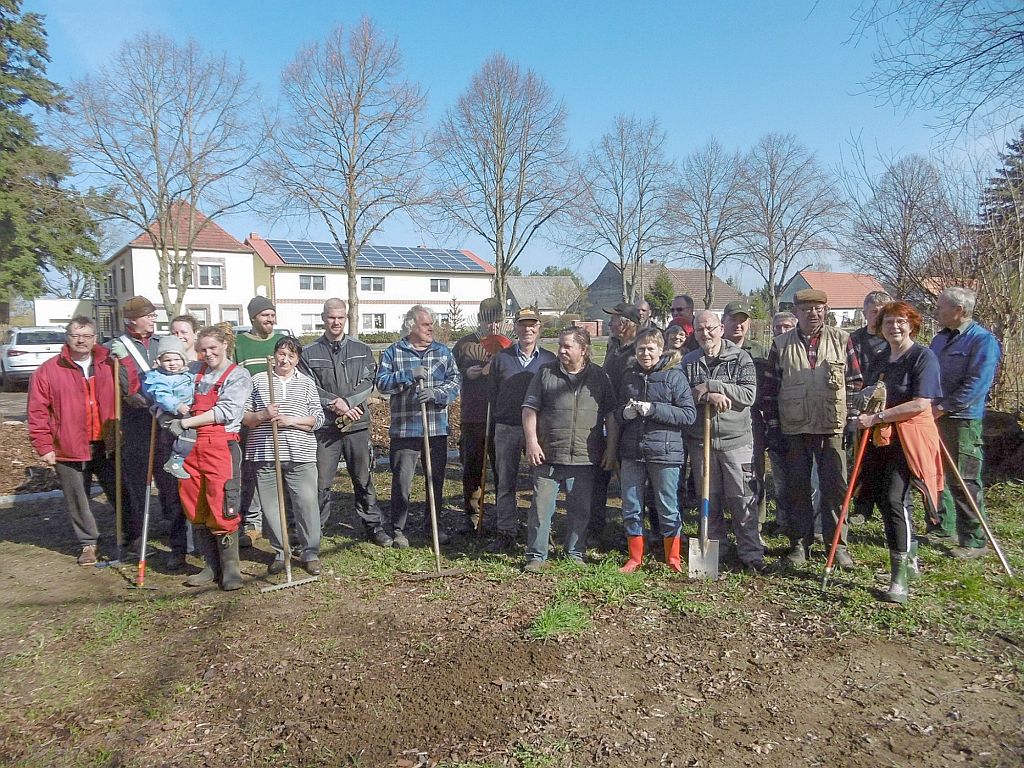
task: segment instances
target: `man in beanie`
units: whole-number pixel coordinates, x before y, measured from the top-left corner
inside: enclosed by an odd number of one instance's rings
[[[800,566],[805,563],[814,540],[812,493],[812,468],[817,465],[820,484],[822,534],[827,542],[833,537],[846,487],[846,457],[843,442],[847,422],[859,415],[852,396],[861,389],[863,381],[858,358],[847,333],[827,325],[828,299],[824,291],[805,289],[795,293],[794,299],[797,327],[773,339],[766,365],[761,403],[766,427],[766,440],[769,450],[785,456],[787,495],[786,516],[791,547],[783,566]],[[846,548],[846,529],[844,525],[835,562],[841,568],[852,568],[853,561]]]
[[[485,441],[489,444],[489,463],[492,468],[496,467],[493,436],[487,441],[486,433],[490,426],[487,422],[487,405],[490,364],[493,353],[480,344],[486,337],[496,337],[500,332],[503,315],[501,303],[495,298],[486,298],[479,305],[477,330],[460,338],[451,350],[462,378],[460,451],[462,464],[463,503],[466,516],[463,526],[463,533],[472,530],[478,525],[485,488],[481,485]]]
[[[284,335],[275,332],[276,318],[276,307],[266,296],[256,296],[248,302],[247,311],[251,321],[251,330],[235,335],[234,359],[237,364],[247,369],[252,376],[267,371],[266,358],[273,355],[276,343]],[[250,547],[262,534],[262,509],[256,489],[256,478],[254,465],[247,461],[242,464],[241,510],[244,522],[242,533],[239,538],[239,546]],[[248,430],[244,426],[240,432],[243,452]]]
[[[142,457],[138,460],[122,461],[122,477],[125,493],[123,501],[127,529],[125,533],[131,550],[137,554],[141,542],[142,516],[149,487],[146,481],[152,417],[149,411],[150,403],[141,392],[130,394],[123,375],[120,385],[123,402],[121,423],[124,456]],[[110,343],[111,353],[141,381],[156,365],[160,337],[154,335],[157,317],[156,307],[147,297],[138,295],[127,300],[121,308],[124,332]],[[184,567],[186,546],[184,525],[177,525],[174,521],[183,520],[176,480],[164,471],[153,474],[157,485],[161,510],[165,518],[172,521],[171,550],[166,566],[172,570]],[[154,461],[162,465],[170,458],[174,437],[162,431],[157,440]]]

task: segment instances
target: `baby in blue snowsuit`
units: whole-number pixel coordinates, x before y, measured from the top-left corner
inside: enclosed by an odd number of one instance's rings
[[[159,338],[157,350],[157,367],[147,372],[144,377],[142,387],[143,394],[155,404],[157,420],[164,429],[170,421],[189,415],[194,395],[195,375],[188,371],[188,362],[184,342],[173,335]],[[184,466],[185,459],[195,446],[196,434],[195,429],[186,429],[175,440],[170,457],[162,469],[180,479],[188,479],[190,476]]]

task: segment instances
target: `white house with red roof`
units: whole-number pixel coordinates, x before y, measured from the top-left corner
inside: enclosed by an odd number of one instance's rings
[[[256,292],[253,264],[254,256],[252,249],[235,238],[220,226],[186,204],[176,205],[175,231],[168,239],[172,242],[187,243],[192,232],[192,283],[185,291],[182,313],[194,316],[201,325],[219,322],[246,323],[244,307]],[[118,308],[132,295],[145,295],[157,308],[159,330],[166,330],[169,318],[158,289],[159,261],[153,239],[148,231],[140,234],[107,260],[107,276],[96,305],[97,318],[102,333],[120,332],[121,324]]]
[[[800,290],[811,289],[824,291],[829,298],[829,309],[840,325],[845,325],[863,322],[863,302],[866,295],[873,291],[885,291],[885,287],[873,276],[860,273],[848,273],[801,270],[788,281],[780,293],[779,302],[782,307],[792,306],[795,294]]]
[[[458,309],[466,326],[475,326],[478,307],[482,300],[493,295],[494,267],[467,250],[367,245],[360,252],[357,272],[359,305],[358,318],[350,317],[350,324],[357,324],[360,333],[399,330],[405,314],[412,305],[421,304],[433,310],[442,324],[450,322],[452,310]],[[244,243],[256,254],[255,279],[257,286],[265,286],[267,295],[275,302],[279,324],[304,334],[316,332],[320,327],[323,302],[330,297],[348,298],[348,277],[345,267],[345,255],[333,243],[265,238],[252,232]]]
[[[223,322],[247,326],[246,305],[256,295],[265,295],[276,303],[279,326],[301,335],[318,332],[323,302],[330,297],[349,298],[344,255],[331,243],[264,238],[254,232],[242,243],[216,223],[183,203],[176,207],[174,242],[185,243],[192,232],[192,280],[184,295],[181,313],[193,315],[202,325]],[[465,325],[475,325],[478,303],[492,295],[494,267],[469,251],[368,245],[360,255],[358,273],[359,317],[350,319],[360,332],[399,331],[405,313],[411,305],[422,304],[434,310],[442,323],[447,322],[454,307],[459,309]],[[145,231],[108,259],[106,278],[94,307],[101,332],[110,336],[121,330],[119,307],[132,295],[143,294],[157,306],[158,330],[166,330],[170,319],[158,291],[158,255],[150,233]]]

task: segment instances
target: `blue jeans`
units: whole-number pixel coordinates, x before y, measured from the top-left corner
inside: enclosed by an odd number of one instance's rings
[[[524,438],[523,429],[520,425],[515,426],[498,423],[494,425],[494,434],[496,489],[495,518],[494,526],[499,533],[514,537],[518,534],[520,516],[517,503],[516,494],[519,472],[520,460]]]
[[[589,518],[592,487],[596,467],[592,465],[543,464],[533,469],[533,503],[529,512],[526,554],[527,561],[547,559],[549,538],[556,507],[556,498],[560,485],[564,483],[566,494],[567,524],[564,546],[567,556],[583,557],[586,547],[586,537]]]
[[[680,469],[679,465],[641,462],[630,459],[621,459],[619,471],[624,528],[627,536],[643,536],[643,526],[644,488],[649,477],[655,503],[660,519],[660,532],[663,537],[671,537],[680,535],[681,525],[677,497]]]

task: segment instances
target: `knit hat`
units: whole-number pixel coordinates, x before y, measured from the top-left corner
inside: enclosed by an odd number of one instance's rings
[[[266,310],[276,310],[275,306],[267,297],[261,296],[256,296],[248,302],[247,309],[250,320]]]
[[[478,318],[478,322],[485,323],[497,322],[501,320],[503,315],[502,306],[499,300],[495,298],[486,298],[479,304]]]
[[[127,300],[122,307],[122,316],[127,320],[134,320],[157,311],[152,302],[145,297],[140,295],[136,295]]]
[[[172,335],[159,337],[157,344],[157,359],[166,354],[178,354],[187,365],[188,362],[187,349],[185,343],[177,337]]]

